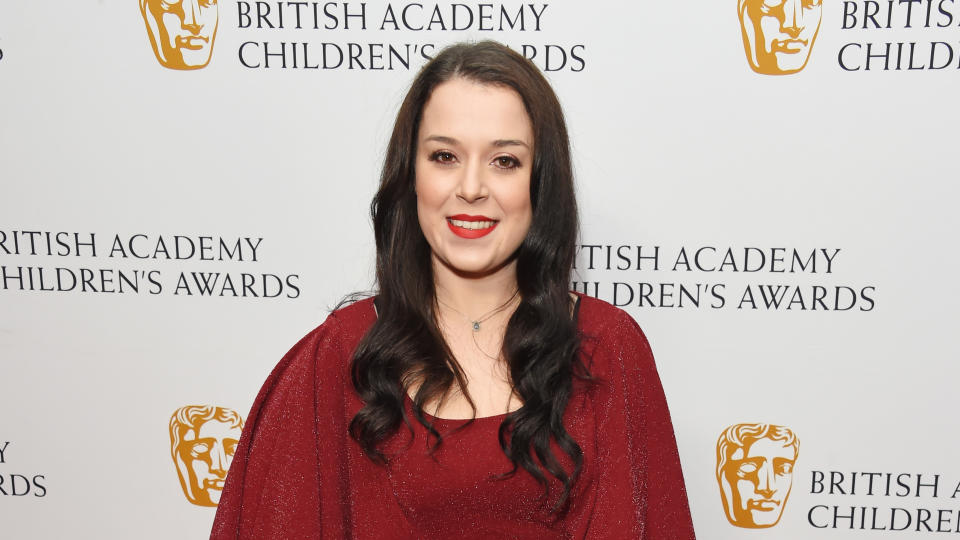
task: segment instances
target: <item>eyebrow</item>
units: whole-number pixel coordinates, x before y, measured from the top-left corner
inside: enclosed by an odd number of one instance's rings
[[[517,139],[499,139],[492,141],[492,146],[499,148],[513,146],[522,146],[529,149],[529,145],[524,141]],[[424,139],[424,141],[433,141],[451,145],[456,145],[460,143],[455,138],[439,135],[433,135]]]

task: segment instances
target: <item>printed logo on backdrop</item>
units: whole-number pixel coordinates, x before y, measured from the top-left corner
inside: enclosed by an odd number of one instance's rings
[[[805,68],[817,37],[822,19],[822,7],[821,0],[738,0],[738,9],[745,52],[751,68],[757,73],[769,75],[782,75],[796,73]]]
[[[169,433],[171,444],[171,453],[183,493],[189,502],[199,506],[217,506],[243,427],[243,418],[232,409],[206,405],[189,405],[176,409],[169,422]]]
[[[219,21],[218,0],[140,0],[140,9],[146,26],[149,39],[158,62],[165,67],[178,70],[191,70],[203,68],[210,62]]]
[[[721,434],[716,445],[717,464],[716,475],[720,490],[721,499],[726,517],[732,525],[743,528],[768,528],[777,525],[781,518],[793,485],[793,471],[799,452],[799,440],[789,428],[768,424],[756,423],[731,425]]]
[[[957,31],[960,26],[960,3],[953,0],[848,0],[831,4],[836,9],[829,12],[834,19],[824,20],[823,0],[738,0],[738,14],[744,48],[749,65],[754,72],[766,75],[786,75],[801,72],[808,64],[821,26],[825,25],[832,31],[838,30],[846,37],[832,54],[841,70],[848,72],[873,71],[899,71],[960,70],[960,42],[957,38]],[[820,50],[812,56],[825,54]]]
[[[804,516],[808,529],[805,537],[836,539],[849,532],[850,538],[862,538],[862,531],[904,532],[913,538],[915,533],[960,533],[960,476],[950,479],[944,474],[917,471],[915,460],[899,471],[867,470],[846,466],[805,465],[809,471],[801,472],[795,468],[799,455],[799,439],[791,429],[784,426],[760,423],[742,423],[732,425],[723,430],[716,444],[716,478],[724,514],[731,525],[748,529],[782,528],[781,520],[785,514],[795,512]],[[834,441],[830,444],[847,450],[858,461],[867,461],[884,448],[856,449],[851,441]],[[793,488],[810,490],[804,494],[805,508],[786,507]]]
[[[9,467],[16,462],[17,451],[22,447],[11,442],[0,440],[0,497],[19,497],[42,498],[47,496],[46,477],[42,474],[25,474],[23,470],[16,469],[10,470]]]
[[[579,245],[571,289],[604,300],[620,307],[717,310],[797,312],[843,312],[864,313],[874,311],[877,305],[876,286],[865,282],[864,276],[855,274],[853,279],[845,269],[847,253],[839,247],[821,247],[817,248],[703,245],[668,246],[596,243]]]
[[[123,234],[102,234],[87,232],[0,229],[0,292],[20,292],[62,294],[88,293],[113,295],[172,296],[183,298],[236,298],[270,300],[293,300],[301,297],[300,274],[280,271],[274,268],[254,270],[263,263],[264,238],[255,236],[171,235],[145,233]]]
[[[238,0],[221,6],[233,12],[221,22],[236,21],[236,26],[228,29],[237,33],[239,43],[232,60],[249,69],[272,69],[373,71],[416,70],[446,43],[459,40],[466,31],[503,42],[521,53],[547,72],[582,72],[586,67],[586,44],[570,36],[569,28],[555,28],[553,11],[580,8],[572,4],[528,3],[517,1],[494,3],[442,3],[392,2],[376,5],[366,2],[285,2]],[[140,0],[141,12],[155,57],[163,67],[180,70],[194,70],[208,66],[221,20],[218,0]],[[552,35],[565,36],[558,41],[542,36],[553,30]]]
[[[953,0],[903,0],[882,2],[874,0],[842,1],[842,21],[836,22],[843,32],[857,38],[842,45],[837,53],[839,67],[848,72],[869,71],[913,71],[948,70],[956,72],[960,69],[960,41],[957,36],[960,25],[960,3]],[[893,41],[887,36],[894,31],[898,39]]]

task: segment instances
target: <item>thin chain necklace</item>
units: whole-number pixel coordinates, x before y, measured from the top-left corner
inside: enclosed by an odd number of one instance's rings
[[[480,345],[477,338],[482,324],[496,315],[509,307],[519,295],[519,289],[515,289],[513,293],[504,303],[488,312],[475,319],[471,318],[447,303],[436,297],[437,301],[444,306],[459,315],[470,324],[472,331],[470,334],[475,347],[482,354],[491,360],[496,361],[500,359],[502,352],[493,355],[484,350]],[[514,391],[511,388],[511,392],[508,398],[506,409],[509,413]],[[439,415],[439,403],[436,410]]]
[[[512,295],[501,305],[475,319],[469,317],[444,301],[437,297],[438,302],[462,317],[470,324],[474,333],[479,332],[483,323],[504,310],[519,296],[519,291],[517,288]]]

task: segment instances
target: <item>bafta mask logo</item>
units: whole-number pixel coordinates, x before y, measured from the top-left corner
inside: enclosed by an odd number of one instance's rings
[[[767,424],[739,424],[728,427],[721,435],[717,443],[717,465],[716,474],[727,519],[735,526],[745,528],[765,528],[774,526],[779,522],[792,486],[794,465],[799,452],[799,440],[791,430],[782,426]]]
[[[781,75],[799,72],[806,66],[819,29],[822,17],[822,0],[738,0],[738,10],[746,55],[751,67],[755,72],[768,75]]]
[[[243,426],[243,421],[239,414],[229,408],[191,405],[179,408],[171,417],[169,427],[172,457],[177,470],[184,494],[191,503],[202,506],[217,506],[224,484]]]
[[[140,9],[147,27],[149,37],[157,60],[165,67],[180,70],[190,70],[204,68],[210,61],[218,24],[218,0],[140,0]]]

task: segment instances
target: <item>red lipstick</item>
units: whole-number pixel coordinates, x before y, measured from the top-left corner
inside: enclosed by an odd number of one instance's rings
[[[447,218],[448,226],[453,233],[462,238],[469,239],[475,239],[483,237],[490,233],[496,228],[498,221],[488,217],[480,215],[472,215],[458,214]],[[470,228],[465,225],[476,223],[482,223],[486,225],[478,228]]]

